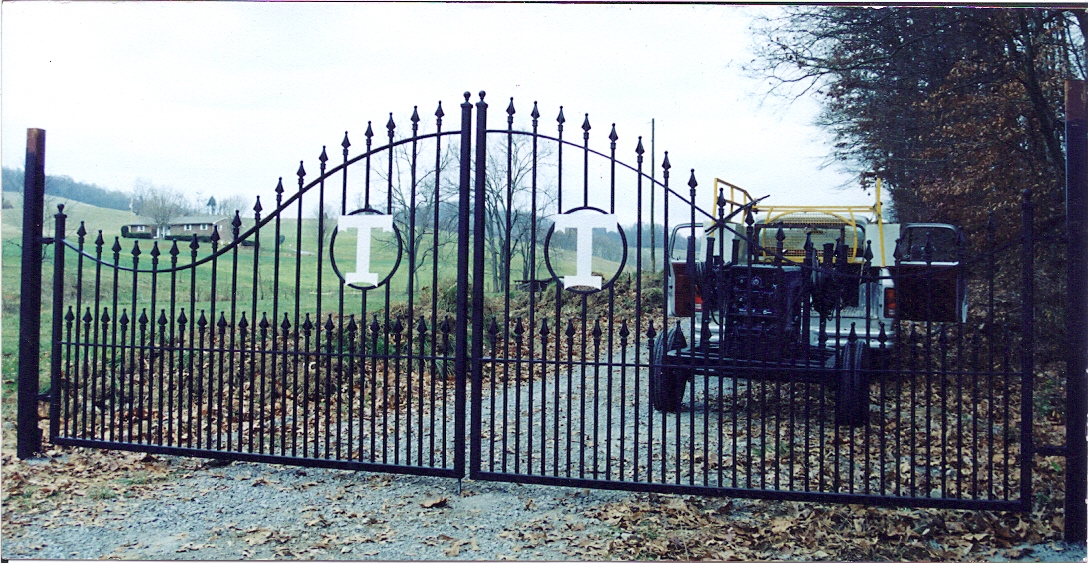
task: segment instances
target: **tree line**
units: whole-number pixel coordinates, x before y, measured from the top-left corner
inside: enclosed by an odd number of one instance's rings
[[[1065,223],[1064,81],[1086,79],[1085,35],[1088,31],[1088,16],[1084,9],[872,8],[833,6],[786,7],[781,14],[755,23],[756,55],[746,70],[768,82],[770,93],[792,97],[815,96],[823,108],[818,122],[834,139],[830,157],[854,173],[865,188],[881,177],[890,193],[893,216],[901,222],[926,221],[948,222],[962,226],[978,249],[1014,242],[1019,235],[1021,193],[1031,190],[1037,236],[1049,237],[1050,243],[1035,246],[1036,302],[1041,357],[1060,352],[1056,343],[1064,342],[1060,314],[1065,295],[1065,253],[1058,241]],[[1018,287],[1014,253],[998,258],[998,287]]]
[[[772,92],[793,96],[813,95],[823,104],[819,124],[833,136],[832,158],[857,174],[863,187],[870,187],[878,176],[890,192],[894,216],[901,221],[948,221],[978,231],[988,220],[986,210],[994,210],[1000,223],[1006,224],[1018,215],[1020,192],[1032,189],[1041,223],[1061,218],[1064,186],[1064,79],[1085,79],[1086,11],[1065,9],[881,8],[807,6],[786,8],[782,16],[764,19],[755,24],[756,56],[747,70],[769,81]]]
[[[52,176],[46,175],[46,194],[66,199],[78,201],[99,207],[122,210],[129,210],[131,194],[124,192],[103,188],[96,185],[79,182],[67,176]],[[24,188],[24,170],[20,168],[14,168],[2,167],[2,191],[22,193]]]

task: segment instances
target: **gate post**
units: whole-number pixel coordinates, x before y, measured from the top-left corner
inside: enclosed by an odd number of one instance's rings
[[[470,478],[476,478],[480,471],[482,447],[481,439],[482,415],[481,410],[482,360],[484,345],[484,249],[485,225],[484,216],[486,196],[486,178],[487,104],[484,100],[486,93],[480,90],[479,101],[476,105],[477,111],[475,159],[475,198],[473,202],[473,230],[472,237],[473,249],[472,298],[471,302],[473,335],[471,356],[472,360],[472,403],[471,422],[473,430],[471,434],[469,469]]]
[[[22,235],[19,347],[17,395],[17,456],[21,459],[26,459],[41,451],[42,434],[38,424],[42,271],[43,259],[42,255],[44,210],[45,172],[44,164],[45,150],[45,130],[31,128],[27,130],[27,144],[25,164]]]
[[[1088,534],[1088,484],[1086,422],[1086,404],[1088,400],[1088,294],[1088,218],[1088,124],[1086,120],[1088,111],[1084,81],[1067,80],[1065,93],[1066,115],[1066,190],[1068,303],[1066,313],[1067,337],[1067,391],[1065,523],[1064,536],[1067,542],[1084,543]]]
[[[469,219],[471,195],[471,121],[472,105],[469,101],[471,94],[466,91],[461,107],[460,160],[460,182],[459,189],[457,277],[456,303],[457,311],[455,354],[456,393],[455,400],[455,440],[454,461],[455,469],[463,478],[465,465],[466,422],[465,418],[468,363],[468,286],[467,282],[469,273]]]

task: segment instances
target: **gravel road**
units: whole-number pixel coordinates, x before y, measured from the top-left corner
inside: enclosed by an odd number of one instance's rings
[[[15,489],[5,486],[2,556],[6,559],[254,559],[451,560],[567,560],[610,559],[631,553],[631,546],[660,536],[677,543],[671,519],[633,530],[603,515],[628,511],[630,506],[673,507],[681,517],[713,515],[721,525],[749,526],[759,534],[769,529],[766,523],[793,510],[845,514],[855,509],[839,505],[826,510],[815,504],[699,498],[320,469],[236,462],[228,465],[199,459],[57,448],[46,457],[22,462],[5,453],[4,479],[22,479],[28,485]],[[536,433],[546,462],[576,463],[586,454],[566,444],[592,444],[586,452],[600,456],[591,466],[606,475],[628,478],[636,462],[645,473],[647,460],[664,454],[673,468],[680,457],[640,429],[640,441],[633,440],[637,427],[651,422],[634,414],[645,409],[645,387],[637,404],[632,385],[619,388],[624,373],[616,373],[609,387],[583,388],[581,377],[547,387],[525,384],[483,398],[482,415],[507,420],[505,445],[488,423],[484,451],[485,469],[499,470],[503,461],[514,463],[508,448],[514,427]],[[1075,561],[1084,559],[1084,547],[1038,542],[971,551],[971,559]],[[850,552],[794,550],[787,534],[754,555],[762,559],[848,559]],[[715,398],[732,391],[728,380],[704,385],[700,379],[693,413],[680,416],[717,417]],[[670,443],[693,439],[687,425],[672,425],[678,415],[655,413],[652,424],[662,430],[662,421],[669,421]],[[601,426],[609,413],[615,425],[623,415],[624,442]],[[585,395],[590,411],[564,412],[568,392],[577,406]],[[965,519],[962,512],[936,511],[929,518]],[[940,539],[918,539],[928,549],[943,549]],[[95,463],[113,468],[95,481]],[[599,424],[574,422],[592,411]],[[74,474],[92,476],[85,480],[49,479]],[[905,512],[887,510],[866,517],[897,516]],[[562,440],[548,444],[558,422]],[[661,554],[680,557],[666,545]]]
[[[163,479],[132,488],[111,498],[84,496],[49,513],[23,518],[14,515],[4,532],[4,558],[65,559],[152,559],[329,558],[394,560],[411,559],[580,559],[577,542],[600,542],[612,533],[604,523],[582,516],[586,510],[629,496],[622,493],[551,487],[477,482],[414,476],[397,476],[243,463],[217,467],[204,461],[163,456],[154,461],[138,462]],[[61,456],[47,463],[68,464],[70,456]]]

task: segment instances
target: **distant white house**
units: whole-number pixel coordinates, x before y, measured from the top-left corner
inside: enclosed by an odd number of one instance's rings
[[[207,239],[218,226],[220,237],[227,239],[230,235],[230,222],[228,217],[212,215],[193,215],[174,218],[163,228],[159,228],[148,221],[135,222],[122,226],[121,233],[123,237],[132,238],[153,238],[157,239],[178,238],[190,238],[195,234],[200,239]]]

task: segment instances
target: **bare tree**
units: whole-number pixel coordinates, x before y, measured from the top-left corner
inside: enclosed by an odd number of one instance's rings
[[[221,198],[218,202],[217,211],[219,215],[233,216],[236,211],[241,211],[243,215],[248,209],[252,208],[252,204],[247,203],[247,199],[239,195],[232,195]],[[208,201],[208,206],[210,207],[215,204],[214,198]],[[212,214],[216,214],[214,211]]]
[[[335,211],[334,206],[327,201],[323,207],[315,205],[311,212],[312,217],[317,218],[317,232],[318,238],[326,249],[328,247],[333,232],[336,228],[338,215]]]
[[[155,186],[149,179],[139,178],[135,181],[131,209],[134,214],[145,218],[151,222],[155,229],[157,236],[161,237],[172,219],[192,212],[193,207],[184,193],[167,186]]]
[[[553,183],[540,179],[543,163],[551,154],[550,145],[538,145],[535,163],[532,144],[528,138],[516,136],[495,141],[489,149],[487,160],[488,171],[485,182],[485,241],[486,253],[491,266],[492,291],[507,291],[509,287],[514,256],[521,258],[522,279],[528,279],[531,274],[533,232],[535,227],[537,245],[542,244],[551,221],[545,219],[548,210],[554,207],[556,196]],[[538,252],[535,259],[538,273],[542,267],[543,254]],[[537,181],[534,192],[533,178],[534,166],[537,172]]]
[[[411,279],[413,286],[418,288],[420,271],[439,249],[456,240],[456,228],[457,220],[455,203],[458,192],[458,178],[455,173],[449,173],[452,164],[456,163],[457,147],[446,146],[439,155],[436,167],[433,149],[425,149],[417,145],[414,154],[410,143],[395,148],[390,152],[392,160],[392,177],[387,169],[377,169],[377,175],[388,189],[384,205],[371,200],[368,205],[379,208],[390,207],[389,211],[393,216],[395,225],[402,237]],[[362,193],[357,200],[360,207],[367,206]]]

